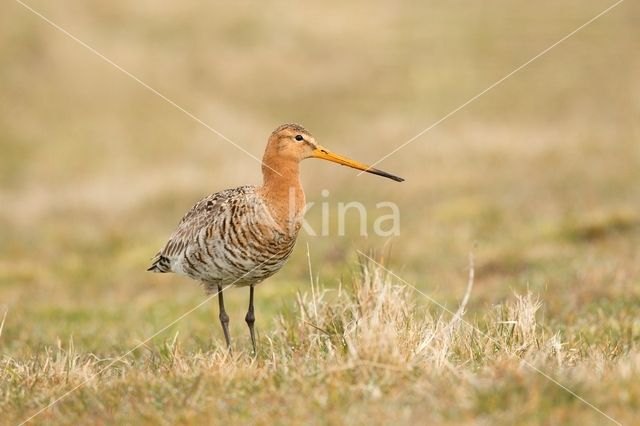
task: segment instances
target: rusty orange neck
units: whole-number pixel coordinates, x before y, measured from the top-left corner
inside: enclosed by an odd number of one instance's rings
[[[263,185],[260,189],[261,194],[270,208],[275,218],[280,225],[290,230],[293,224],[296,232],[299,227],[305,205],[305,195],[300,181],[299,162],[294,160],[284,160],[280,159],[276,162],[270,162],[268,157],[264,157],[262,167],[264,180]]]

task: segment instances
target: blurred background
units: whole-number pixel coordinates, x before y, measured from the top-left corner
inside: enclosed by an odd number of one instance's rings
[[[335,220],[329,237],[302,235],[288,266],[257,289],[258,327],[267,330],[275,313],[290,308],[296,291],[309,289],[308,243],[313,276],[331,288],[357,270],[357,250],[374,251],[404,278],[452,308],[464,291],[469,251],[476,255],[476,283],[470,308],[483,310],[516,291],[530,288],[541,295],[548,320],[585,334],[611,317],[638,317],[640,285],[640,60],[639,4],[627,1],[378,165],[407,179],[402,185],[319,161],[303,162],[303,179],[308,201],[336,203],[357,200],[375,213],[377,202],[393,201],[401,207],[401,234],[393,238],[361,237],[355,212],[345,236],[337,236]],[[164,244],[184,212],[201,197],[224,188],[261,182],[260,164],[16,2],[3,2],[0,24],[0,314],[9,311],[2,350],[17,356],[71,337],[81,351],[121,350],[150,334],[204,299],[200,287],[183,277],[146,273],[150,258]],[[612,4],[608,1],[474,2],[452,1],[257,3],[74,1],[59,3],[31,0],[29,5],[260,159],[268,134],[282,122],[300,122],[329,148],[364,162],[376,161]],[[170,330],[197,346],[220,337],[216,306],[205,306]],[[227,297],[234,333],[244,333],[245,291],[230,290]],[[306,218],[312,227],[321,228],[318,203]]]

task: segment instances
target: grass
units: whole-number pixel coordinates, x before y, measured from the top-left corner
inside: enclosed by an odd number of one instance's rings
[[[0,260],[0,424],[16,424],[78,384],[109,367],[36,419],[34,423],[215,423],[406,424],[607,424],[607,418],[528,366],[528,362],[623,424],[633,423],[640,404],[638,369],[640,330],[640,176],[638,78],[637,3],[625,2],[379,165],[408,179],[401,186],[311,160],[302,165],[307,200],[317,202],[306,218],[315,230],[322,227],[320,202],[330,203],[330,236],[303,235],[286,268],[257,288],[256,311],[261,351],[252,358],[245,323],[247,291],[231,290],[225,295],[236,349],[231,357],[223,350],[215,303],[206,304],[113,365],[126,352],[204,300],[199,287],[177,276],[146,274],[149,259],[164,242],[185,210],[206,193],[261,180],[257,163],[13,2],[0,15]],[[442,3],[336,2],[298,5],[277,1],[265,8],[187,2],[150,5],[118,1],[66,2],[64,8],[35,0],[29,4],[251,152],[260,157],[266,135],[281,122],[300,121],[326,146],[362,161],[375,161],[610,5],[606,1]],[[356,215],[348,217],[346,236],[337,236],[336,204],[360,200],[375,220],[377,202],[394,201],[401,210],[401,234],[395,238],[361,237]],[[407,286],[407,282],[455,313],[465,298],[469,251],[475,255],[475,283],[461,319],[447,313]],[[396,277],[359,257],[358,252],[373,253]],[[306,244],[310,251],[314,292],[310,286]]]
[[[237,423],[255,420],[271,423],[364,423],[374,417],[376,424],[401,419],[403,423],[420,422],[427,418],[440,423],[495,422],[501,423],[522,422],[526,423],[605,422],[605,418],[541,374],[550,374],[569,389],[621,421],[631,421],[638,400],[627,388],[640,369],[637,357],[611,345],[610,341],[591,343],[586,339],[570,339],[570,330],[558,331],[540,321],[543,304],[534,293],[516,294],[479,317],[464,319],[466,297],[453,316],[433,305],[425,306],[410,287],[397,281],[383,268],[371,262],[363,265],[359,275],[338,288],[321,288],[298,294],[293,310],[280,313],[267,333],[261,335],[258,355],[251,357],[246,339],[238,339],[235,351],[230,355],[219,340],[212,347],[177,334],[144,346],[139,352],[121,357],[118,351],[96,355],[78,351],[72,339],[19,358],[5,357],[2,362],[3,407],[10,407],[4,421],[15,423],[72,388],[76,390],[45,413],[38,421],[62,420],[67,423],[90,420],[94,423],[197,423],[213,419],[221,423]]]

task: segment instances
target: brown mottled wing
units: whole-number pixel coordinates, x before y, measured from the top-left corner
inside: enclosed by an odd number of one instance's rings
[[[199,201],[184,215],[175,231],[163,249],[160,250],[154,257],[148,271],[164,273],[167,272],[174,272],[172,269],[172,260],[182,255],[190,245],[194,243],[200,231],[214,221],[215,217],[224,213],[228,201],[242,188],[238,188],[234,190],[227,190],[215,193]]]

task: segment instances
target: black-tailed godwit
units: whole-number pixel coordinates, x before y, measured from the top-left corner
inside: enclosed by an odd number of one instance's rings
[[[256,285],[280,270],[293,250],[302,221],[305,205],[305,197],[300,180],[299,163],[306,158],[319,158],[402,182],[401,178],[338,155],[317,144],[314,137],[299,124],[284,124],[276,129],[269,138],[262,161],[263,182],[262,186],[244,186],[215,193],[199,201],[188,211],[167,243],[155,256],[149,271],[165,273],[172,272],[185,275],[202,283],[208,294],[218,291],[219,315],[227,345],[231,347],[228,327],[229,319],[224,307],[223,289],[228,286],[249,286],[249,307],[245,319],[248,325],[253,349],[255,354],[254,315],[254,289]]]

